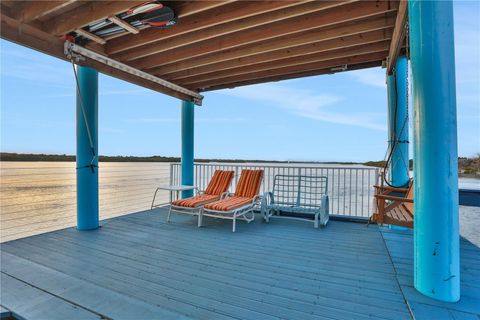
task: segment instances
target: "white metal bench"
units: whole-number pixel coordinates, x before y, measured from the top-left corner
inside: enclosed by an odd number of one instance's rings
[[[329,219],[329,202],[327,193],[328,179],[326,176],[290,175],[275,175],[272,192],[266,192],[262,198],[261,209],[262,215],[267,223],[272,218],[282,218],[297,219],[313,221],[315,229],[319,224],[325,227]]]

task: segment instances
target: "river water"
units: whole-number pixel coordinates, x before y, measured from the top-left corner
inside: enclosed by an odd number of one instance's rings
[[[76,211],[75,162],[0,162],[0,242],[72,226],[76,225]],[[100,164],[99,177],[100,219],[104,219],[150,209],[153,194],[157,186],[170,184],[170,163],[106,162]],[[366,190],[374,181],[367,180],[362,171],[361,181],[357,174],[354,181],[350,171],[350,178],[346,177],[349,170],[345,170],[344,177],[334,178],[329,188],[340,191],[332,195],[331,204],[335,211],[336,206],[351,210],[371,210],[368,203],[361,196],[370,197]],[[461,207],[460,222],[462,236],[480,246],[480,208]],[[480,188],[480,179],[460,178],[460,186],[466,188]],[[166,203],[169,199],[168,192],[160,192],[155,203]],[[350,169],[358,166],[317,164],[324,168],[333,167]],[[354,203],[349,205],[340,202],[340,194],[345,199],[355,199],[359,204]],[[350,181],[362,186],[355,190],[348,186]],[[297,164],[285,165],[280,166],[297,166]]]

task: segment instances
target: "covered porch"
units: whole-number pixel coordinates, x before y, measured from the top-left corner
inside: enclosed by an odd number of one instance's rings
[[[478,286],[470,272],[478,272],[478,258],[474,253],[460,266],[455,76],[452,2],[408,1],[297,1],[249,2],[232,1],[168,2],[177,14],[180,24],[169,29],[137,28],[120,18],[135,2],[118,1],[85,3],[72,1],[17,3],[13,1],[2,1],[2,37],[75,64],[77,111],[77,227],[2,244],[2,290],[2,303],[28,318],[48,314],[92,318],[162,317],[262,319],[266,318],[403,319],[435,311],[451,316],[478,317]],[[202,103],[204,91],[381,66],[386,68],[389,102],[389,157],[391,161],[389,183],[399,186],[408,184],[408,58],[412,66],[414,117],[415,236],[384,232],[378,227],[336,221],[320,232],[299,226],[295,223],[256,224],[236,236],[220,223],[199,230],[182,218],[172,225],[164,224],[164,209],[107,220],[99,229],[98,154],[98,71],[181,99],[181,185],[194,185],[194,138],[195,108]],[[91,24],[103,19],[124,29],[121,33],[102,37]],[[461,301],[462,272],[472,279]],[[432,302],[431,298],[452,303]]]
[[[407,231],[396,231],[376,226],[349,222],[333,221],[322,231],[307,227],[305,223],[279,220],[266,225],[258,219],[253,223],[242,226],[236,234],[231,234],[230,225],[221,220],[209,220],[204,228],[196,228],[196,220],[186,216],[176,216],[170,224],[165,223],[167,208],[160,208],[103,221],[100,229],[86,233],[71,228],[13,241],[2,244],[2,304],[19,316],[29,319],[59,318],[104,319],[190,319],[433,319],[479,319],[480,264],[478,248],[465,240],[461,241],[462,271],[462,301],[457,303],[442,303],[419,294],[413,287],[412,234]]]

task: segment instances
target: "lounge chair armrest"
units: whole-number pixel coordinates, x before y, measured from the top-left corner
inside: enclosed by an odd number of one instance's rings
[[[257,202],[259,202],[257,201],[261,199],[260,195],[255,195],[252,199],[252,204]]]
[[[403,202],[413,203],[414,202],[413,199],[404,198],[400,197],[385,195],[375,195],[376,198],[388,200]]]
[[[271,192],[265,192],[262,199],[265,199],[266,203],[269,203],[270,204],[274,202],[274,200],[273,193]]]
[[[224,199],[231,194],[228,192],[223,192],[220,196],[220,200]]]

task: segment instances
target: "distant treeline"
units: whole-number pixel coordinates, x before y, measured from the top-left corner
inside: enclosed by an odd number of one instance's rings
[[[31,154],[7,153],[3,152],[0,155],[0,161],[49,161],[72,162],[77,159],[74,155]],[[155,156],[143,157],[135,156],[99,156],[99,161],[104,162],[180,162],[180,157]],[[212,162],[235,163],[306,163],[299,161],[285,161],[263,160],[228,159],[195,159],[196,162],[201,162],[205,163]],[[325,163],[357,164],[353,162],[321,162]]]
[[[369,161],[364,163],[364,165],[368,166],[379,167],[384,168],[386,163],[385,159],[380,161]],[[413,161],[411,158],[409,161],[409,166],[410,170],[413,170]]]
[[[460,175],[471,176],[480,176],[480,155],[471,158],[463,157],[459,157],[458,159],[459,171]],[[378,167],[385,167],[385,161],[373,161],[365,162],[364,165]],[[410,170],[413,170],[413,161],[414,160],[410,159],[409,164]]]

